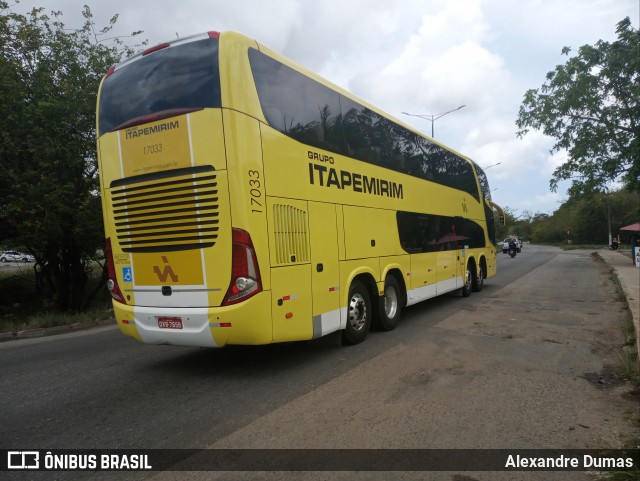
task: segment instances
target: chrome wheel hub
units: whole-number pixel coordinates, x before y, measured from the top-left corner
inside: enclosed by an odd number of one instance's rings
[[[385,313],[388,318],[393,318],[396,314],[398,307],[398,296],[396,291],[393,287],[389,286],[385,288],[384,303]]]
[[[349,322],[351,326],[354,330],[360,330],[364,327],[367,314],[367,307],[364,299],[362,295],[356,292],[350,299],[349,308]]]

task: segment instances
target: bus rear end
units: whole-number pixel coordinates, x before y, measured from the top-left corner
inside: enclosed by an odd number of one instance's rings
[[[250,232],[232,227],[229,172],[225,150],[222,101],[218,58],[220,37],[217,33],[210,33],[154,47],[110,70],[102,81],[98,101],[98,151],[106,241],[105,251],[109,275],[108,286],[112,296],[117,323],[123,333],[146,343],[203,346],[222,346],[227,343],[258,344],[271,342],[268,293],[263,286],[255,248]]]

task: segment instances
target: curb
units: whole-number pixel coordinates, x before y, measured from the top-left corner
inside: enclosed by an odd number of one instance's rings
[[[630,317],[634,327],[636,340],[634,348],[636,352],[638,365],[640,366],[640,301],[639,297],[640,291],[638,289],[640,281],[640,268],[632,265],[632,258],[624,252],[599,250],[595,252],[601,260],[613,270],[622,290],[629,311]]]
[[[27,329],[19,331],[7,332],[0,332],[0,342],[25,339],[30,339],[69,333],[85,330],[97,327],[101,327],[113,324],[115,326],[115,318],[111,318],[107,319],[91,321],[80,323],[80,322],[71,324],[44,328]]]

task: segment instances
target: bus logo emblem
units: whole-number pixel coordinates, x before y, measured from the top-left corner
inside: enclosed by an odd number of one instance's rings
[[[153,269],[154,272],[158,277],[161,282],[166,282],[167,278],[170,277],[172,282],[176,283],[179,281],[179,277],[174,273],[172,268],[169,264],[168,258],[166,256],[162,256],[162,261],[166,264],[161,272],[160,266],[154,266]]]

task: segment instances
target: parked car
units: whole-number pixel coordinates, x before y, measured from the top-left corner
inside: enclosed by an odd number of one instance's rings
[[[0,262],[35,262],[35,257],[29,254],[22,253],[15,251],[4,251],[0,256]]]
[[[520,238],[514,236],[512,237],[508,237],[504,239],[502,248],[503,250],[503,254],[509,253],[508,252],[510,239],[514,239],[516,243],[516,250],[519,254],[520,253],[522,249],[522,242]]]

